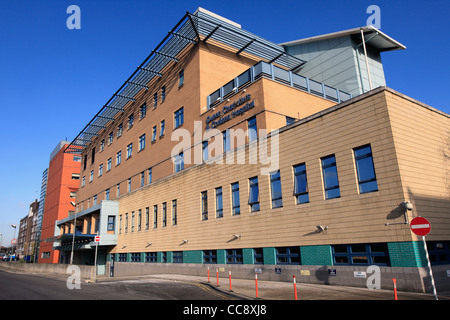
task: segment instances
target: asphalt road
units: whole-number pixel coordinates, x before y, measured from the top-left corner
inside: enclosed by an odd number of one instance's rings
[[[118,281],[113,281],[94,283],[89,283],[81,282],[81,289],[69,289],[67,286],[67,277],[56,278],[39,275],[32,275],[6,272],[0,269],[0,300],[225,300],[230,299],[230,296],[215,290],[205,285],[180,281],[166,281],[157,279]]]

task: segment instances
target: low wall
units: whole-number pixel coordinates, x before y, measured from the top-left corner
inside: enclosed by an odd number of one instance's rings
[[[246,279],[255,279],[255,272],[258,272],[258,280],[291,282],[295,274],[297,283],[303,283],[327,285],[337,285],[367,288],[368,283],[374,283],[374,271],[365,266],[304,266],[270,265],[195,264],[157,263],[123,262],[115,262],[114,271],[114,277],[136,276],[154,274],[180,274],[200,276],[207,277],[209,267],[211,281],[215,281],[217,270],[220,278],[227,278],[230,270],[233,278]],[[397,267],[379,267],[379,283],[382,289],[390,290],[394,287],[392,279],[396,278],[397,289],[403,291],[425,293],[433,293],[427,268]],[[449,265],[433,267],[433,274],[438,292],[450,290],[450,279],[447,275],[447,271],[450,267]],[[106,270],[107,276],[109,276],[109,261]]]
[[[31,263],[9,262],[0,262],[0,268],[8,269],[14,271],[26,273],[31,274],[35,273],[44,274],[54,274],[65,275],[69,276],[73,273],[67,272],[67,268],[71,265],[65,264],[58,264],[36,263]],[[82,280],[93,280],[93,276],[94,266],[80,265],[79,266],[81,273],[80,275]]]

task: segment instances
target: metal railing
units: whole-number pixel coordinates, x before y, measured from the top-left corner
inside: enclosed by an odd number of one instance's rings
[[[294,73],[271,64],[261,61],[239,75],[212,93],[207,98],[208,109],[221,102],[229,96],[235,93],[244,86],[255,81],[261,77],[265,77],[291,86],[295,88],[324,98],[338,103],[346,101],[352,98],[351,94],[345,92],[308,78]]]

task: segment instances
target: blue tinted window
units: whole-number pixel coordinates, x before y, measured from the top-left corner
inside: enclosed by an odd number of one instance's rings
[[[278,170],[278,171],[270,175],[271,185],[272,209],[273,208],[283,207],[282,200],[282,191],[281,187],[280,170]]]
[[[297,203],[298,204],[304,203],[308,203],[309,202],[309,198],[307,184],[306,167],[304,163],[300,164],[293,167],[294,171],[294,196],[296,197]]]
[[[334,155],[330,155],[321,159],[325,194],[325,198],[328,199],[336,198],[340,197],[340,193],[338,177],[337,171],[336,160]]]
[[[360,193],[364,193],[376,191],[378,190],[377,182],[374,167],[371,149],[370,145],[366,145],[358,148],[355,148],[354,151],[357,173]]]

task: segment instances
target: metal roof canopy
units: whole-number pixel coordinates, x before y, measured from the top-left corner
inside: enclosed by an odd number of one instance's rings
[[[203,35],[204,44],[210,39],[236,49],[236,55],[246,53],[285,67],[291,70],[297,69],[306,62],[288,54],[282,46],[274,43],[241,29],[239,25],[201,8],[193,14],[187,12],[182,18],[150,54],[136,69],[77,136],[66,148],[64,152],[80,154],[82,149],[90,144],[93,137],[97,137],[100,131],[106,128],[109,122],[114,120],[117,114],[126,110],[124,108],[129,101],[135,101],[134,96],[143,89],[148,90],[148,83],[155,77],[162,77],[162,71],[170,62],[177,63],[177,57],[188,45],[198,43]]]
[[[368,40],[370,37],[370,45],[380,51],[380,52],[398,50],[403,50],[407,47],[390,37],[373,26],[370,25],[357,28],[326,34],[292,41],[279,44],[284,47],[288,46],[300,44],[335,38],[343,36],[350,36],[354,37],[360,41],[362,41],[361,34],[361,29],[364,33],[364,35]],[[373,37],[370,35],[377,35]]]

